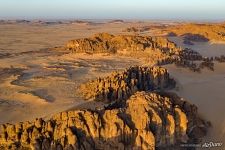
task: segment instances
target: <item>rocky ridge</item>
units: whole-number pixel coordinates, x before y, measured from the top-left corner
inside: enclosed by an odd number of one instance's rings
[[[193,41],[202,41],[200,42],[209,41],[215,41],[213,42],[221,41],[225,42],[225,31],[224,24],[220,23],[208,24],[201,24],[187,23],[185,24],[181,24],[172,26],[168,26],[168,27],[163,29],[163,30],[160,29],[162,33],[168,33],[168,34],[172,33],[175,35],[180,36],[184,36],[187,40],[185,40],[190,42]]]
[[[40,118],[30,122],[18,123],[14,125],[10,124],[1,125],[0,149],[11,149],[56,150],[66,149],[68,150],[79,149],[144,149],[148,150],[161,149],[169,148],[174,149],[180,149],[180,143],[198,142],[199,139],[206,134],[207,123],[198,117],[197,108],[195,105],[191,104],[175,95],[174,94],[137,92],[127,100],[124,107],[116,108],[112,106],[99,110],[77,110],[59,113],[54,116],[49,120],[44,120]]]
[[[111,74],[111,75],[104,78],[99,78],[95,80],[82,84],[79,89],[80,89],[80,93],[87,99],[94,99],[94,100],[110,102],[119,100],[120,102],[127,99],[128,98],[137,91],[151,91],[159,89],[161,90],[170,86],[170,87],[174,87],[175,85],[175,81],[169,77],[169,73],[168,73],[167,69],[160,67],[156,66],[152,67],[144,67],[134,66],[136,67],[131,67],[127,69],[122,72],[115,72]]]
[[[159,37],[141,36],[135,35],[114,35],[106,33],[98,33],[100,34],[96,34],[89,38],[79,39],[69,41],[66,45],[66,49],[72,51],[70,52],[79,53],[85,53],[83,52],[90,53],[122,53],[129,52],[127,53],[138,51],[145,51],[149,50],[150,51],[159,50],[164,53],[169,54],[173,54],[178,52],[179,50],[174,43],[169,41],[165,38]]]
[[[223,63],[223,57],[219,58],[212,59],[201,55],[197,52],[191,49],[186,48],[184,49],[179,48],[172,42],[171,42],[165,38],[161,37],[156,37],[133,35],[114,35],[106,33],[99,33],[89,38],[79,39],[70,41],[66,44],[65,49],[70,51],[74,53],[87,53],[91,54],[102,53],[111,53],[128,56],[140,58],[144,59],[148,63],[161,65],[170,64],[174,63],[176,66],[187,68],[192,71],[197,72],[201,72],[202,68],[207,68],[213,71],[214,69],[214,64],[213,59]],[[192,44],[192,42],[201,41],[201,42],[210,40],[204,36],[200,34],[185,33],[180,36],[185,36],[184,37],[184,41],[188,44]],[[169,33],[173,33],[176,35],[173,31]],[[189,26],[192,27],[192,25]]]

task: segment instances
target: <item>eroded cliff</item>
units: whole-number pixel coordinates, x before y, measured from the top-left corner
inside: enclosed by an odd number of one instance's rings
[[[122,72],[115,72],[111,74],[111,75],[104,78],[99,78],[95,80],[82,84],[80,88],[80,93],[87,99],[94,99],[94,100],[110,102],[118,100],[118,101],[122,101],[127,99],[128,98],[137,91],[151,91],[159,89],[162,90],[169,87],[174,87],[175,85],[175,81],[171,78],[169,76],[167,69],[160,67],[157,66],[153,67],[141,67],[137,66],[135,67],[131,67],[127,69]]]
[[[152,150],[156,147],[159,149],[168,148],[179,149],[179,143],[186,143],[195,141],[206,134],[207,125],[203,120],[198,117],[197,108],[196,106],[189,103],[173,94],[165,94],[154,93],[138,92],[127,100],[124,107],[116,108],[111,106],[100,110],[77,110],[60,113],[54,116],[50,120],[36,119],[35,121],[29,122],[18,123],[14,125],[6,124],[1,126],[1,141],[0,139],[1,148],[10,149],[41,149],[45,150],[56,149],[128,149],[145,149]]]

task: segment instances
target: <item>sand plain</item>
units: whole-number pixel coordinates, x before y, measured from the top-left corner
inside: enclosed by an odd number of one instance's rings
[[[204,118],[212,123],[212,127],[210,130],[208,135],[205,140],[208,141],[212,141],[216,142],[219,141],[225,143],[225,115],[224,111],[225,101],[225,92],[224,94],[225,86],[225,63],[215,63],[214,72],[207,69],[202,70],[202,72],[198,73],[192,72],[186,69],[177,67],[174,65],[167,65],[165,66],[169,71],[171,75],[175,78],[178,84],[176,90],[172,90],[180,96],[197,105],[200,113]],[[169,37],[170,40],[174,42],[179,46],[183,48],[190,48],[197,51],[203,56],[209,57],[213,57],[223,55],[225,55],[225,44],[218,43],[204,42],[195,42],[194,45],[188,45],[184,44],[181,37]]]
[[[109,74],[114,70],[121,70],[133,65],[137,65],[142,64],[141,60],[119,56],[101,55],[91,55],[83,54],[77,55],[66,52],[62,52],[52,51],[48,49],[57,46],[62,46],[69,40],[89,36],[94,33],[111,31],[114,33],[121,32],[121,28],[128,26],[130,24],[114,24],[110,23],[106,25],[104,24],[95,25],[77,24],[37,25],[19,24],[1,24],[0,27],[0,72],[1,76],[0,81],[0,123],[10,123],[34,119],[37,117],[48,117],[51,115],[87,102],[79,98],[75,93],[76,89],[81,83],[91,79]]]

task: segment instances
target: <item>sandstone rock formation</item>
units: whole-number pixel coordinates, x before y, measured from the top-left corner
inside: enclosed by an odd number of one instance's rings
[[[133,149],[154,150],[157,146],[157,149],[180,149],[180,144],[183,143],[196,142],[200,138],[206,134],[207,128],[207,123],[198,117],[197,111],[197,107],[193,105],[173,94],[161,93],[154,93],[138,92],[127,100],[124,107],[116,108],[111,106],[101,110],[77,110],[60,113],[54,116],[49,120],[37,119],[31,122],[26,122],[14,124],[7,124],[1,125],[0,134],[0,148],[5,149],[22,149],[45,150],[60,150],[64,149],[69,150],[84,149],[82,150],[97,149],[122,149]]]
[[[153,64],[162,65],[174,63],[178,66],[183,67],[195,72],[199,72],[205,67],[213,71],[213,66],[214,67],[213,63],[210,58],[204,57],[197,52],[191,49],[186,48],[184,49],[178,48],[174,43],[169,41],[165,38],[159,37],[155,37],[132,35],[113,35],[106,33],[101,33],[93,35],[93,37],[81,39],[73,40],[69,41],[64,48],[75,53],[88,53],[92,54],[97,53],[112,53],[121,54],[127,56],[142,58],[149,63]],[[192,41],[208,41],[209,39],[204,36],[200,34],[185,33],[183,34],[178,34],[178,36],[184,36],[184,42],[187,42],[187,44],[193,44]],[[222,62],[223,58],[216,57],[215,60]],[[174,36],[176,33],[173,29],[170,33]],[[200,64],[195,62],[196,61],[201,61]]]
[[[112,20],[107,23],[124,23],[126,21],[119,19],[115,19],[117,20]]]
[[[172,54],[176,53],[181,49],[178,49],[174,43],[169,41],[165,38],[159,37],[139,36],[135,35],[113,35],[106,33],[98,33],[100,34],[95,34],[93,37],[81,39],[73,40],[69,41],[66,45],[66,49],[76,53],[86,52],[87,53],[120,53],[140,51],[155,50],[159,50],[167,54]]]
[[[129,27],[125,29],[124,28],[123,32],[132,32],[137,33],[135,32],[140,32],[140,30],[138,28],[134,27]]]
[[[171,63],[173,59],[173,56],[177,56],[182,49],[181,48],[176,46],[176,44],[172,42],[165,38],[161,37],[140,36],[138,35],[114,35],[106,33],[98,33],[89,38],[77,39],[68,41],[64,46],[59,47],[51,48],[51,50],[57,50],[66,52],[77,53],[81,53],[94,54],[101,53],[114,54],[131,57],[138,58],[140,58],[146,62],[150,64],[156,64],[158,60],[159,61],[162,62],[162,61]]]
[[[158,29],[163,33],[168,33],[168,34],[172,32],[178,36],[187,35],[189,35],[188,38],[193,40],[196,41],[196,40],[199,41],[209,41],[207,40],[214,41],[225,41],[225,31],[224,24],[214,23],[216,24],[206,24],[208,23],[202,24],[187,23],[185,24],[181,24],[170,26],[167,27],[162,30],[163,29]]]
[[[176,58],[172,59],[169,60],[171,61],[167,61],[167,65],[169,63],[173,63],[177,66],[180,67],[187,68],[192,71],[195,72],[201,72],[201,69],[207,68],[212,71],[214,71],[214,64],[213,60],[221,61],[223,57],[215,57],[215,59],[213,57],[209,58],[210,57],[204,57],[199,53],[191,49],[186,48],[181,51],[180,51],[178,56]]]
[[[131,67],[120,73],[115,72],[113,73],[109,76],[104,78],[100,78],[81,85],[80,90],[80,91],[86,99],[94,99],[96,100],[109,102],[118,100],[120,101],[125,100],[137,91],[150,91],[154,90],[161,89],[161,90],[170,86],[171,87],[175,86],[175,81],[169,77],[169,73],[168,72],[165,68],[159,67],[156,66],[151,68],[149,67],[141,67],[135,66],[137,67]]]

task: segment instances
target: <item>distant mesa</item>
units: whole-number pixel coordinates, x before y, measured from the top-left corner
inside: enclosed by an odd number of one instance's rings
[[[112,20],[107,23],[124,23],[126,21],[119,19],[115,19],[117,20]]]
[[[139,33],[148,31],[152,29],[152,26],[144,26],[140,27],[129,27],[121,31],[124,32],[135,32],[135,33],[139,32]]]
[[[124,28],[123,32],[139,32],[140,30],[138,28],[134,27],[130,27],[125,29]]]
[[[144,26],[140,27],[129,27],[121,31],[124,32],[131,32],[138,33],[147,32],[154,28],[154,26]]]
[[[80,20],[76,20],[71,22],[81,24],[90,23],[89,21]]]
[[[32,22],[28,20],[0,20],[0,24],[27,24]]]
[[[223,43],[225,40],[225,31],[224,24],[215,23],[213,24],[208,24],[206,23],[204,24],[184,23],[185,24],[180,24],[166,27],[162,30],[159,28],[157,28],[163,32],[161,33],[167,33],[168,36],[171,32],[176,34],[178,36],[184,36],[187,38],[186,42],[188,45],[188,40],[192,42],[205,42],[209,41],[220,42],[222,41]]]
[[[77,20],[73,21],[70,21],[71,24],[84,25],[94,25],[94,23],[90,21],[82,20]]]
[[[34,24],[45,25],[54,25],[63,24],[67,22],[59,21],[50,21],[38,20],[34,20],[30,23]]]
[[[14,22],[19,23],[30,23],[32,21],[26,20],[17,20]]]

